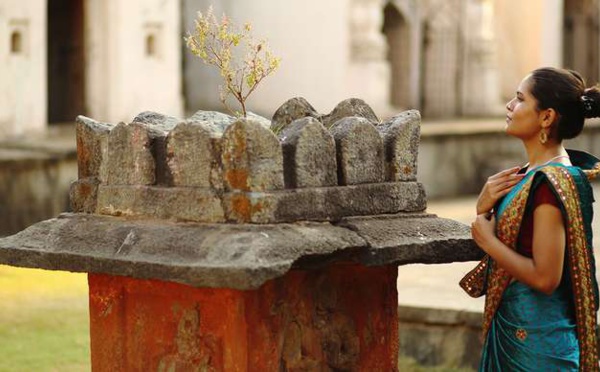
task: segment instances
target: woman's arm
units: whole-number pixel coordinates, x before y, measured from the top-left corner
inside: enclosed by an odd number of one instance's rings
[[[488,221],[484,215],[479,215],[472,225],[472,235],[475,242],[497,262],[503,268],[517,280],[543,293],[550,294],[559,286],[562,277],[565,248],[566,234],[561,212],[556,206],[549,204],[540,204],[534,211],[533,242],[533,258],[525,257],[503,244],[494,234],[495,219]]]

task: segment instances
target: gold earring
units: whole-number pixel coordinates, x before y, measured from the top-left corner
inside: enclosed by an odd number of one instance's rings
[[[543,145],[547,143],[548,139],[548,134],[544,131],[543,130],[540,132],[539,139],[540,143]]]

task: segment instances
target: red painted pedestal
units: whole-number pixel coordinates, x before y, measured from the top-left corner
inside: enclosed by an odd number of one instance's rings
[[[96,371],[318,371],[334,370],[395,371],[397,366],[398,340],[396,266],[368,267],[351,264],[338,264],[324,269],[305,271],[292,270],[283,277],[269,281],[258,289],[249,291],[193,287],[176,283],[94,274],[89,274],[92,369]]]

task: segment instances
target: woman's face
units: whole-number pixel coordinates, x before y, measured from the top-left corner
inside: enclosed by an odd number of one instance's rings
[[[507,111],[506,120],[507,125],[505,129],[507,134],[514,136],[523,140],[527,140],[538,136],[541,129],[540,120],[540,113],[537,109],[538,101],[530,94],[531,79],[528,75],[522,81],[518,87],[515,97],[507,103],[506,107]]]

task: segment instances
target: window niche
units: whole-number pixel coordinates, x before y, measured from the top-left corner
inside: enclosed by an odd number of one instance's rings
[[[28,45],[28,20],[24,19],[10,19],[8,26],[8,31],[7,35],[9,39],[8,38],[9,50],[11,55],[23,55],[27,54]]]
[[[156,55],[156,40],[155,35],[151,34],[150,34],[146,36],[145,46],[146,56],[149,57],[155,57]]]
[[[145,24],[143,33],[144,37],[143,44],[144,42],[144,54],[146,58],[152,59],[156,59],[160,58],[161,54],[162,24],[154,22]]]
[[[10,34],[10,50],[12,54],[22,54],[23,50],[23,44],[22,35],[20,31],[16,30]]]

